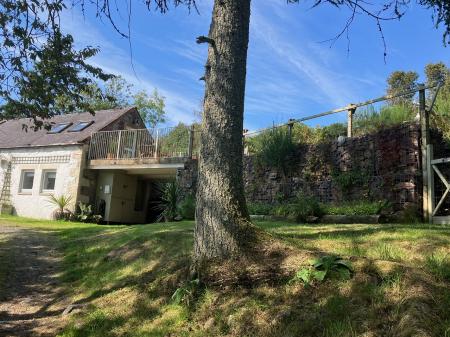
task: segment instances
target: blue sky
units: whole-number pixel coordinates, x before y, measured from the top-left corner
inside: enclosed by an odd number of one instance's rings
[[[423,77],[423,68],[427,63],[442,61],[450,65],[450,47],[444,48],[442,41],[442,28],[436,30],[431,19],[431,12],[413,3],[401,21],[387,22],[384,26],[388,55],[385,63],[383,44],[375,23],[362,15],[358,15],[350,30],[350,53],[347,53],[347,39],[343,37],[330,48],[330,43],[320,42],[334,37],[342,28],[349,14],[347,10],[324,5],[310,10],[311,2],[306,2],[300,5],[287,5],[285,0],[254,0],[252,6],[244,124],[251,130],[286,121],[290,118],[299,118],[383,95],[386,86],[385,79],[393,70],[415,70]],[[156,87],[166,98],[168,124],[173,125],[180,121],[188,123],[195,119],[195,111],[200,111],[204,92],[203,82],[197,80],[202,76],[207,53],[207,45],[196,45],[195,40],[198,35],[207,35],[211,18],[212,0],[198,0],[200,15],[181,6],[163,14],[153,11],[147,11],[140,1],[133,1],[131,28],[134,71],[131,62],[129,40],[120,37],[106,20],[98,20],[88,14],[84,16],[76,10],[65,13],[62,19],[64,28],[73,35],[80,45],[100,46],[101,52],[90,61],[114,74],[120,75],[140,89],[151,90]],[[345,119],[345,113],[314,120],[310,125],[324,125]],[[123,29],[127,30],[127,20],[118,16],[117,21]]]

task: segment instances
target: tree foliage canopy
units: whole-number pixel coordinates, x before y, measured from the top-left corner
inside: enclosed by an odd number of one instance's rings
[[[3,119],[22,117],[34,118],[35,127],[41,127],[44,119],[57,114],[56,108],[56,98],[62,95],[70,97],[73,105],[70,109],[90,110],[79,93],[87,90],[94,77],[105,81],[111,77],[100,69],[89,64],[85,61],[97,53],[98,49],[89,46],[79,50],[75,48],[72,36],[65,34],[61,31],[59,14],[66,6],[63,1],[23,0],[5,0],[0,2],[0,105],[0,114]]]
[[[96,79],[107,80],[112,77],[99,68],[89,64],[88,59],[98,53],[98,48],[90,46],[80,49],[75,48],[73,37],[62,32],[59,14],[76,6],[83,11],[92,11],[99,17],[107,18],[115,29],[123,36],[128,37],[130,33],[116,25],[116,16],[119,10],[118,2],[109,0],[1,0],[0,5],[0,114],[3,119],[26,117],[34,119],[36,127],[44,125],[46,119],[62,112],[57,101],[63,95],[68,101],[63,112],[80,110],[93,111],[92,102],[81,93],[92,91],[92,86]],[[346,7],[350,9],[350,16],[344,28],[336,38],[346,33],[357,14],[364,14],[375,20],[384,41],[381,25],[382,21],[400,18],[409,6],[409,0],[386,0],[379,6],[356,0],[316,0],[312,5],[329,4],[338,7]],[[450,2],[446,0],[415,0],[421,5],[431,9],[436,26],[444,25],[444,43],[450,43]],[[165,13],[171,5],[175,6],[184,5],[191,9],[197,9],[195,0],[141,0],[141,4],[145,5],[147,9],[155,9]],[[96,90],[91,94],[96,95],[95,101],[106,101],[102,92]],[[129,17],[131,17],[131,0],[127,3]],[[139,96],[138,102],[146,101],[145,97]],[[287,0],[288,3],[297,3],[299,0]],[[150,118],[147,123],[155,123]],[[158,101],[154,95],[153,100]]]
[[[395,95],[399,94],[403,92],[412,91],[417,88],[417,81],[419,77],[418,73],[414,71],[395,71],[390,74],[387,80],[388,87],[387,88],[387,95]],[[411,103],[414,96],[414,93],[408,95],[397,97],[391,100],[390,103],[394,105],[398,104]]]
[[[165,98],[159,94],[156,87],[150,95],[146,90],[135,91],[133,85],[129,83],[123,78],[118,75],[106,81],[102,87],[96,81],[88,86],[87,90],[80,93],[86,105],[95,111],[107,109],[121,108],[129,106],[135,106],[138,110],[146,126],[151,128],[156,126],[157,124],[165,122]],[[56,108],[62,113],[70,113],[75,105],[70,96],[64,95],[57,98]]]

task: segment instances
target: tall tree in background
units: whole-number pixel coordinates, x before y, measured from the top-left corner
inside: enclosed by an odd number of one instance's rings
[[[412,71],[393,71],[390,75],[387,80],[388,87],[387,88],[387,95],[396,95],[407,91],[411,91],[417,88],[417,81],[419,76],[416,72]],[[394,98],[389,101],[391,105],[404,104],[411,104],[414,96],[414,93],[402,96]]]
[[[123,78],[119,76],[115,76],[104,82],[102,87],[96,82],[92,83],[83,91],[80,94],[83,99],[84,103],[94,111],[135,106],[138,110],[146,126],[151,128],[156,127],[159,123],[164,123],[166,119],[165,104],[165,98],[159,94],[156,87],[150,95],[145,90],[135,91],[133,85],[129,83]],[[70,95],[62,95],[56,99],[55,107],[61,113],[68,113],[81,110],[72,108],[76,106]]]
[[[98,49],[89,46],[78,51],[74,46],[73,37],[62,32],[59,21],[59,13],[66,7],[62,1],[51,1],[35,0],[27,1],[5,0],[0,2],[0,115],[2,119],[18,118],[18,117],[34,119],[35,128],[39,128],[45,125],[45,119],[57,114],[57,99],[62,96],[69,97],[72,105],[71,110],[92,110],[80,93],[87,91],[95,79],[107,80],[112,76],[107,74],[101,69],[90,65],[87,60],[98,53]]]
[[[434,122],[435,126],[441,129],[449,139],[450,137],[450,69],[442,62],[432,64],[428,64],[425,68],[425,72],[427,80],[427,85],[436,85],[437,83],[441,83],[441,87],[439,91],[433,108],[433,112],[431,120]]]
[[[195,238],[195,257],[200,260],[213,257],[223,258],[232,255],[242,255],[262,237],[249,220],[244,197],[242,160],[243,148],[242,134],[246,68],[250,15],[250,0],[215,0],[209,35],[198,37],[198,43],[208,43],[208,58],[204,76],[206,84],[202,126],[202,145],[199,163],[199,181]],[[91,83],[84,73],[99,77],[106,76],[102,71],[87,64],[86,59],[95,54],[96,50],[91,48],[78,52],[74,51],[71,37],[62,35],[59,23],[59,13],[66,7],[64,0],[1,0],[0,5],[0,41],[3,45],[0,60],[2,66],[0,94],[7,103],[0,108],[0,112],[6,119],[23,114],[32,117],[49,117],[57,113],[53,96],[67,90],[78,106],[84,104],[80,89],[84,89]],[[316,0],[313,5],[327,4],[350,9],[350,18],[339,36],[348,31],[350,25],[360,13],[367,15],[381,31],[383,21],[401,18],[409,4],[409,0],[387,0],[378,7],[364,1],[352,0]],[[449,42],[450,22],[450,10],[448,0],[416,0],[420,4],[432,9],[436,25],[442,23],[446,26],[443,43]],[[90,3],[97,15],[108,18],[121,35],[127,36],[117,28],[113,17],[117,3],[109,0],[79,0],[68,3],[81,6],[86,12]],[[150,10],[154,5],[164,13],[170,4],[195,7],[195,0],[142,0]],[[42,48],[39,42],[43,39],[47,41],[46,48],[53,58],[42,55],[46,61],[39,70],[35,68],[41,59]],[[45,100],[39,95],[44,90]],[[300,0],[287,0],[289,4]]]
[[[449,85],[450,79],[450,69],[442,62],[438,62],[440,63],[431,63],[425,66],[425,73],[427,81],[427,85],[430,86],[435,85],[439,82],[443,83],[445,85]]]

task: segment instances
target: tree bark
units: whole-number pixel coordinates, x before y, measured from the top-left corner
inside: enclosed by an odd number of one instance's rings
[[[245,200],[243,181],[243,122],[247,53],[249,38],[250,0],[215,0],[208,39],[204,39],[209,45],[205,77],[206,85],[202,125],[197,198],[195,238],[194,250],[196,259],[222,258],[241,253],[255,238],[256,229],[250,222]]]

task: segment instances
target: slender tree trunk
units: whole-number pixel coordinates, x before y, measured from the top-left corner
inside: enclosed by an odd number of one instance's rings
[[[253,241],[256,231],[250,222],[245,201],[243,181],[243,120],[247,54],[249,35],[250,0],[215,0],[209,35],[209,46],[205,77],[206,83],[199,164],[199,176],[197,200],[195,238],[195,255],[198,260],[235,255],[243,251],[244,246]]]

